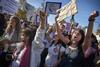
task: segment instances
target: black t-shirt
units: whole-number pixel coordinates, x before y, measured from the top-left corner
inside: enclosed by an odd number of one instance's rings
[[[85,67],[84,55],[82,50],[77,48],[77,49],[73,51],[74,50],[72,50],[68,47],[66,47],[66,51],[68,52],[65,52],[64,59],[63,57],[61,61],[58,66],[59,67]]]
[[[87,58],[85,58],[86,67],[95,67],[95,65],[94,61],[96,52],[94,53],[95,52],[91,53]],[[91,47],[95,49],[98,47],[96,47],[97,45],[96,44],[92,42],[92,43]]]
[[[7,55],[11,53],[6,52],[2,52],[0,55],[0,67],[9,67],[10,64],[12,60],[7,60]],[[11,57],[11,56],[10,55],[10,57]]]

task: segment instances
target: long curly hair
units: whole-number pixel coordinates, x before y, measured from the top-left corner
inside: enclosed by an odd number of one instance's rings
[[[80,33],[82,37],[81,38],[77,45],[78,45],[78,49],[82,51],[82,45],[84,41],[85,36],[85,32],[81,29],[79,29],[79,33]]]
[[[20,40],[19,38],[19,34],[21,29],[21,25],[20,20],[17,16],[12,16],[11,15],[10,20],[13,19],[14,19],[14,21],[16,24],[14,28],[13,29],[11,25],[8,21],[8,24],[5,30],[4,36],[5,35],[8,33],[10,34],[13,30],[14,29],[15,29],[14,34],[12,36],[11,41],[12,39],[15,43],[16,42]],[[12,21],[12,23],[13,23],[13,22]]]
[[[29,37],[29,42],[31,45],[31,43],[34,39],[36,32],[37,28],[32,29],[28,27],[24,28],[23,28],[20,33],[24,33],[25,35]]]

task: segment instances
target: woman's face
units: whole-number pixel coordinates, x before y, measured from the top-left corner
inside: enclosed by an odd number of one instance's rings
[[[22,42],[26,42],[27,40],[27,36],[23,33],[21,33],[21,40]]]
[[[78,42],[77,43],[81,40],[82,36],[79,32],[78,30],[76,31],[72,34],[72,41]]]

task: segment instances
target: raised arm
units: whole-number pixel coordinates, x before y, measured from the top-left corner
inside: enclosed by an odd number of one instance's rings
[[[45,18],[46,16],[44,12],[40,11],[39,15],[40,17],[40,24],[36,32],[36,34],[34,38],[34,41],[32,42],[35,42],[35,46],[42,48],[44,47],[43,40],[44,40],[45,32]]]
[[[65,40],[64,36],[61,31],[59,25],[57,21],[57,17],[55,18],[56,24],[56,29],[57,35],[59,38],[60,39],[66,44],[68,44],[70,40],[69,39]]]
[[[88,21],[89,21],[87,32],[86,37],[85,35],[85,39],[83,45],[83,50],[84,54],[85,54],[87,50],[91,45],[91,38],[93,27],[95,19],[95,17],[96,17],[100,14],[96,11],[93,11],[89,17]]]
[[[39,14],[40,18],[40,23],[39,28],[41,29],[45,29],[45,26],[46,22],[45,24],[46,14],[43,12],[41,10]]]
[[[49,43],[50,42],[52,41],[52,37],[51,39],[50,35],[52,31],[52,27],[49,27],[47,31],[46,32],[46,37]]]

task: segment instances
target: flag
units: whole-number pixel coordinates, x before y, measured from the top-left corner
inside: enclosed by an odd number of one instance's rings
[[[59,13],[58,16],[57,21],[59,22],[66,18],[67,17],[74,15],[76,12],[77,14],[78,9],[77,11],[76,2],[76,0],[71,0],[71,1],[60,9],[56,11]]]

